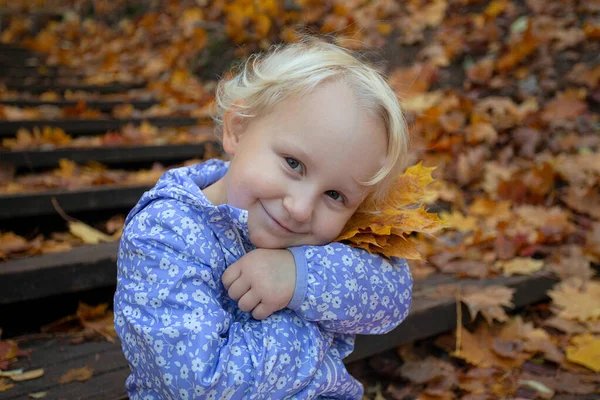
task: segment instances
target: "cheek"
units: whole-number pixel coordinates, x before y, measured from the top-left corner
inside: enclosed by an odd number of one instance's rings
[[[349,215],[329,211],[319,216],[319,222],[313,231],[316,238],[323,243],[330,243],[340,234],[349,218]]]

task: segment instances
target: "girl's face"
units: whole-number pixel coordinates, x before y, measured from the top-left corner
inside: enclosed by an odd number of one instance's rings
[[[302,245],[323,245],[335,239],[370,190],[359,183],[370,180],[383,165],[386,154],[387,139],[384,123],[359,107],[352,92],[343,81],[322,84],[307,97],[286,99],[267,115],[246,121],[244,126],[235,116],[225,121],[223,147],[232,157],[230,168],[220,184],[222,200],[232,206],[248,210],[248,226],[250,239],[255,246],[262,248],[284,248]]]

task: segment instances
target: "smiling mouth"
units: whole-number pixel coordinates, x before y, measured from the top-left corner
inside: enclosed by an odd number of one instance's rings
[[[291,230],[281,223],[268,212],[265,207],[261,204],[262,207],[266,214],[273,222],[275,224],[281,228],[284,231],[288,233],[295,233],[295,232]]]

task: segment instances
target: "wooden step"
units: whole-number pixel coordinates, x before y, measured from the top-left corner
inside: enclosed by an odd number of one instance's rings
[[[0,151],[0,163],[10,165],[19,168],[29,168],[33,169],[51,167],[58,167],[60,159],[65,158],[80,164],[93,160],[108,165],[118,165],[156,162],[165,163],[178,163],[194,158],[203,158],[207,145],[217,152],[222,153],[219,142],[215,142],[135,146],[108,146],[92,148],[59,148],[52,150]],[[212,132],[212,127],[206,129]]]
[[[182,117],[157,117],[137,118],[115,119],[111,118],[103,119],[64,119],[42,120],[1,121],[0,122],[0,137],[13,137],[21,127],[31,130],[35,127],[41,128],[47,126],[59,127],[72,136],[82,136],[105,133],[109,131],[116,131],[128,124],[139,125],[145,121],[157,127],[167,127],[188,126],[197,125],[200,121],[196,118],[180,116]]]
[[[7,261],[0,264],[0,304],[9,304],[48,297],[60,294],[69,293],[116,285],[116,258],[118,251],[118,242],[113,242],[78,247],[66,252],[42,255]]]
[[[50,338],[29,342],[20,342],[20,348],[32,350],[31,361],[22,359],[13,368],[23,367],[27,370],[45,368],[45,375],[36,380],[17,382],[13,388],[2,393],[4,400],[26,400],[29,393],[46,391],[51,399],[68,398],[76,398],[82,400],[100,399],[107,400],[117,400],[128,399],[124,388],[125,380],[129,373],[129,367],[121,352],[120,343],[98,342],[89,342],[77,345],[69,345],[66,338]],[[430,295],[439,284],[478,285],[483,287],[493,284],[506,285],[517,289],[513,300],[517,308],[546,299],[546,290],[551,288],[555,281],[541,273],[531,276],[515,276],[484,280],[462,279],[447,275],[435,275],[415,283],[412,308],[408,318],[393,331],[385,335],[358,335],[354,352],[344,360],[346,364],[366,358],[415,340],[424,339],[455,329],[457,321],[456,306],[454,297],[431,297]],[[94,373],[91,379],[81,383],[77,382],[63,385],[57,383],[58,378],[72,369],[86,366],[93,368]],[[466,308],[463,304],[463,323],[467,324],[471,320]]]
[[[7,89],[22,92],[26,92],[35,94],[39,94],[50,91],[54,92],[63,93],[66,91],[80,91],[100,93],[116,93],[125,92],[129,90],[143,88],[147,85],[144,83],[137,83],[125,84],[127,83],[104,85],[89,85],[85,84],[73,85],[36,84],[29,85],[16,82],[11,82],[9,83],[5,83]]]
[[[83,79],[87,76],[83,73],[68,67],[59,67],[42,65],[22,66],[17,67],[9,65],[4,65],[0,64],[0,76],[17,78],[22,77],[37,76],[44,77],[48,76],[55,77],[73,77]]]
[[[130,208],[134,206],[144,192],[150,189],[154,185],[125,186],[111,185],[103,185],[70,192],[63,190],[53,190],[36,193],[28,193],[4,195],[0,195],[0,219],[31,217],[45,215],[52,215],[57,213],[52,202],[54,198],[66,213],[105,209]]]
[[[133,100],[129,101],[117,100],[112,101],[110,100],[94,100],[88,101],[82,100],[85,104],[87,108],[97,109],[103,112],[108,112],[117,106],[121,105],[130,104],[135,109],[141,110],[159,104],[159,100]],[[53,106],[63,108],[76,106],[79,101],[59,100],[55,101],[33,100],[0,100],[0,105],[12,106],[13,107],[25,108],[45,106]]]

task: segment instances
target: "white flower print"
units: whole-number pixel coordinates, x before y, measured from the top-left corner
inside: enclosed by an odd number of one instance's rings
[[[160,289],[158,293],[158,297],[159,299],[164,301],[169,295],[170,293],[168,289],[166,288],[162,288],[164,289]]]
[[[164,357],[163,356],[159,356],[155,358],[155,362],[157,366],[161,367],[166,365],[166,361]]]
[[[342,260],[343,264],[347,266],[351,266],[353,263],[353,262],[352,258],[346,255],[344,255],[343,257],[342,255]]]
[[[166,258],[162,258],[159,263],[159,267],[163,270],[168,270],[171,265],[170,261],[167,259]]]
[[[156,340],[154,343],[154,349],[157,353],[161,353],[163,351],[164,345],[164,344],[162,340]]]
[[[132,368],[128,382],[131,392],[129,398],[175,399],[294,398],[294,393],[301,389],[303,398],[318,398],[324,388],[345,398],[360,398],[363,389],[344,372],[335,370],[343,367],[343,359],[353,351],[354,335],[341,333],[347,330],[380,333],[391,330],[408,312],[410,301],[410,272],[403,260],[393,258],[390,266],[378,256],[337,242],[324,246],[302,246],[297,249],[307,266],[305,298],[296,310],[282,309],[263,321],[254,320],[250,314],[241,312],[227,294],[220,279],[224,270],[241,256],[254,249],[248,241],[247,212],[227,205],[213,207],[203,195],[198,183],[211,182],[202,163],[195,166],[173,169],[150,191],[144,194],[125,225],[118,254],[118,285],[115,297],[115,328],[121,340],[124,354]],[[221,161],[206,162],[222,177]],[[326,360],[327,369],[319,362]]]
[[[140,305],[146,305],[148,301],[147,294],[145,293],[135,293],[135,302]]]
[[[187,301],[188,297],[189,296],[185,293],[177,293],[175,297],[177,301],[182,303],[186,301]]]
[[[168,272],[170,277],[174,277],[175,276],[179,273],[179,269],[178,266],[173,264],[169,269],[169,271]]]

